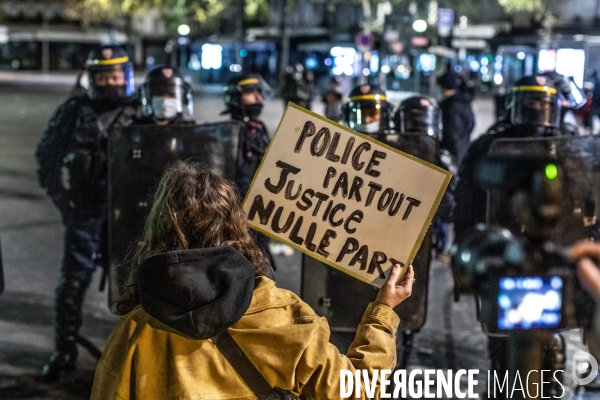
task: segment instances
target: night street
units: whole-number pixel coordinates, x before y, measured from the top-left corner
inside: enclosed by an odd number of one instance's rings
[[[600,400],[600,0],[125,0],[0,0],[0,400],[188,400],[361,399]]]
[[[52,304],[62,256],[63,228],[56,208],[38,185],[35,170],[34,151],[45,125],[53,112],[68,93],[69,87],[45,84],[14,84],[1,82],[0,89],[0,231],[5,279],[5,290],[0,297],[0,399],[85,399],[89,394],[96,360],[80,346],[77,378],[60,384],[48,385],[35,380],[37,375],[53,349],[52,326]],[[427,322],[418,334],[409,368],[419,367],[447,369],[480,369],[480,387],[483,392],[489,362],[487,358],[486,340],[476,319],[474,298],[464,298],[458,303],[453,303],[452,280],[448,265],[437,261],[432,264]],[[97,291],[101,274],[97,272],[84,304],[84,322],[82,334],[101,349],[118,317],[108,312],[106,294]],[[296,251],[292,257],[277,256],[278,270],[275,276],[279,286],[298,293],[300,282],[300,254]],[[222,109],[222,99],[218,96],[205,95],[195,99],[196,118],[202,121],[213,121],[224,118],[217,115]],[[484,98],[474,102],[478,120],[476,132],[480,134],[491,121],[492,100]],[[279,99],[266,102],[264,117],[271,131],[275,130],[283,109],[282,103]],[[579,331],[571,331],[564,334],[568,339],[568,351],[570,355],[582,347]],[[570,364],[565,375],[567,383],[571,381]],[[317,112],[321,105],[315,104]]]

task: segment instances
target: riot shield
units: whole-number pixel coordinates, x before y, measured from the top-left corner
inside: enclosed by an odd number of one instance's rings
[[[598,236],[596,223],[600,206],[600,137],[590,136],[570,136],[568,137],[544,138],[503,139],[495,141],[490,148],[490,154],[500,153],[537,155],[546,157],[556,160],[556,164],[562,169],[564,178],[564,196],[561,200],[562,208],[555,224],[544,231],[546,239],[562,246],[569,246],[582,239]],[[502,226],[507,228],[515,234],[528,231],[528,222],[515,217],[507,203],[507,199],[497,195],[490,196],[488,198],[488,207],[487,211],[488,223]]]
[[[212,167],[213,172],[230,179],[234,178],[239,136],[243,124],[236,121],[223,122],[197,125],[164,126],[164,127],[142,125],[116,129],[111,132],[109,139],[109,208],[108,231],[109,291],[109,306],[113,309],[128,273],[123,266],[141,232],[145,218],[150,209],[153,193],[166,166],[178,160],[186,160],[204,163]]]
[[[308,256],[303,255],[301,285],[301,297],[314,309],[317,314],[327,317],[332,332],[331,340],[341,351],[345,351],[353,340],[356,329],[369,302],[375,301],[377,292],[372,286],[357,280]],[[427,295],[430,259],[431,259],[431,232],[428,232],[413,263],[417,279],[413,287],[413,294],[395,310],[401,318],[399,330],[417,330],[425,323],[427,306]],[[434,164],[438,163],[439,153],[437,140],[429,136],[406,134],[399,135],[380,135],[377,139],[390,146]]]

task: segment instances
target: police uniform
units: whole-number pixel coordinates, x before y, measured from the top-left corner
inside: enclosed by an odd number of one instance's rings
[[[486,133],[472,143],[459,169],[459,180],[456,192],[456,207],[454,215],[455,233],[458,238],[478,223],[484,223],[486,215],[486,192],[476,183],[474,170],[480,159],[486,155],[492,143],[496,140],[502,138],[545,137],[562,136],[563,132],[559,129],[560,107],[558,93],[550,79],[542,75],[525,77],[518,81],[512,89],[511,100],[509,105],[510,115],[510,120],[503,120],[493,125]]]
[[[551,79],[554,85],[557,89],[561,98],[560,127],[564,134],[571,135],[579,135],[579,129],[575,120],[573,110],[583,107],[587,101],[586,95],[582,89],[578,87],[572,79],[554,71],[549,71],[542,74]]]
[[[244,104],[242,100],[242,94],[257,91],[262,94],[262,88],[259,78],[252,74],[245,74],[232,78],[224,88],[224,100],[226,107],[222,114],[230,113],[232,119],[242,122],[244,126],[240,132],[238,144],[238,152],[236,160],[235,177],[235,182],[242,198],[244,198],[250,187],[251,182],[257,170],[270,142],[270,137],[264,123],[258,119],[263,107],[262,101],[251,104]],[[277,269],[269,247],[270,238],[258,232],[253,231],[257,242],[270,261],[273,269]]]
[[[140,98],[144,116],[135,124],[148,125],[192,125],[196,123],[190,120],[186,120],[184,113],[189,116],[193,115],[193,99],[191,86],[185,81],[178,68],[162,65],[154,67],[146,76],[144,82],[140,88]]]
[[[394,116],[396,130],[402,134],[417,134],[431,137],[439,143],[442,143],[442,118],[441,111],[435,100],[423,95],[417,95],[406,99],[400,103],[399,107]],[[442,253],[448,245],[449,225],[452,221],[452,217],[455,205],[454,195],[458,178],[454,176],[449,185],[440,204],[433,223],[434,229],[434,247],[437,254]],[[456,173],[457,168],[450,153],[444,149],[435,155],[436,164],[451,172]]]
[[[263,102],[249,105],[243,104],[241,97],[244,92],[251,92],[257,90],[262,93],[260,81],[256,76],[250,74],[232,78],[224,89],[224,99],[227,109],[222,113],[230,113],[233,120],[243,122],[245,126],[240,135],[238,156],[237,159],[235,181],[243,199],[249,189],[251,181],[263,157],[270,142],[270,137],[264,123],[258,119],[263,107]]]
[[[114,128],[128,126],[141,115],[139,104],[134,96],[133,79],[133,69],[126,52],[119,45],[107,45],[91,52],[88,61],[90,84],[87,96],[72,97],[59,107],[50,121],[37,148],[38,175],[40,183],[60,210],[65,228],[65,239],[64,256],[59,284],[56,290],[54,327],[55,335],[55,350],[41,373],[48,380],[57,380],[62,373],[74,369],[77,355],[76,342],[79,329],[82,323],[82,304],[84,295],[96,266],[104,264],[106,240],[107,184],[107,144],[109,132]],[[124,77],[124,85],[98,85],[96,79],[112,72]]]
[[[501,121],[492,126],[486,133],[472,143],[459,169],[459,179],[456,191],[456,207],[454,215],[454,229],[458,240],[478,223],[485,223],[487,198],[486,192],[476,183],[475,171],[476,165],[488,152],[493,142],[502,138],[549,137],[563,136],[563,132],[560,128],[560,98],[558,92],[551,79],[542,75],[524,77],[518,81],[512,89],[511,100],[509,104],[510,120]],[[489,336],[488,347],[492,364],[491,368],[501,377],[508,368],[508,338]],[[564,369],[564,341],[559,334],[555,334],[553,339],[545,344],[545,362],[548,369],[557,370]],[[553,393],[556,388],[554,384],[545,389],[545,393]]]

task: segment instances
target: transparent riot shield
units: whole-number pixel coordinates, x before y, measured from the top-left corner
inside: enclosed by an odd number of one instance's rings
[[[131,255],[135,241],[139,238],[144,221],[151,205],[153,193],[166,166],[178,160],[185,160],[204,163],[212,167],[213,172],[230,179],[234,178],[239,136],[243,124],[236,121],[229,121],[202,125],[156,126],[134,126],[116,129],[111,132],[109,140],[109,208],[108,231],[109,291],[109,305],[113,311],[127,274],[124,264]]]
[[[374,287],[349,276],[310,257],[302,255],[301,296],[318,314],[327,317],[331,330],[331,341],[344,353],[353,339],[356,329],[369,302],[375,301],[377,293]],[[399,330],[416,330],[423,326],[426,319],[429,267],[431,256],[431,232],[428,232],[413,263],[415,274],[418,278],[413,287],[413,294],[395,310],[401,318]],[[428,136],[407,134],[399,135],[379,135],[378,140],[392,147],[434,164],[438,163],[439,154],[438,143],[434,138]]]
[[[545,231],[545,238],[564,247],[583,239],[598,236],[596,223],[600,206],[600,137],[590,136],[568,137],[516,139],[503,139],[495,141],[490,148],[490,154],[503,153],[537,155],[544,156],[556,160],[556,165],[563,170],[564,182],[564,196],[561,200],[562,208],[557,221],[554,226]],[[515,216],[506,199],[501,196],[489,196],[487,214],[489,223],[506,227],[515,234],[529,231],[528,222]]]

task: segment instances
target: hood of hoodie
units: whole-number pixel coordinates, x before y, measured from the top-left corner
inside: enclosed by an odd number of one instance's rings
[[[152,256],[142,262],[139,267],[138,276],[138,289],[141,306],[151,316],[188,337],[195,339],[206,339],[218,335],[234,324],[244,315],[250,304],[254,287],[255,269],[248,259],[230,245],[220,247],[173,251]]]

